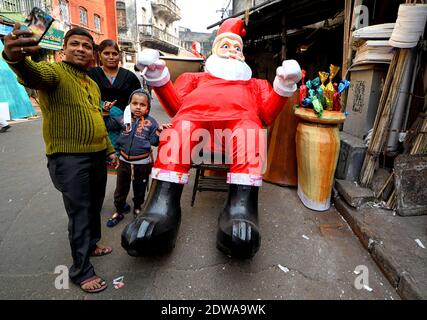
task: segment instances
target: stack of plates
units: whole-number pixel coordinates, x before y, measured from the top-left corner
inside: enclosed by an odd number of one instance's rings
[[[369,40],[365,42],[357,49],[355,57],[353,61],[354,64],[370,62],[390,62],[393,56],[393,48],[389,44],[387,40]]]
[[[385,24],[381,24],[369,26],[362,28],[358,29],[353,32],[353,36],[354,40],[365,39],[389,39],[392,33],[395,26],[395,23],[387,23]]]
[[[426,23],[427,17],[427,4],[402,4],[399,6],[398,17],[395,26],[390,39],[389,44],[394,47],[403,48],[411,48],[416,46],[418,42],[424,31]]]
[[[355,57],[352,64],[375,63],[388,63],[391,61],[393,54],[393,48],[388,42],[389,39],[395,27],[395,23],[382,24],[374,25],[358,29],[353,32],[354,46],[357,47]]]

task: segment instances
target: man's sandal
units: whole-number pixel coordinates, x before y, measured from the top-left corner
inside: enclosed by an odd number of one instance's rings
[[[106,255],[111,253],[113,249],[110,247],[106,247],[96,246],[95,250],[91,253],[92,258],[93,257],[97,257]]]
[[[108,287],[108,285],[105,280],[95,275],[95,276],[89,278],[81,282],[80,285],[81,290],[82,290],[87,293],[96,293],[100,292],[104,290]],[[93,281],[98,280],[97,283],[100,287],[94,288],[93,286],[95,285],[85,287],[85,285],[86,285],[91,282],[95,282]]]
[[[122,219],[123,221],[124,216],[123,214],[115,212],[112,216],[107,222],[107,227],[111,227],[109,228],[116,226]]]

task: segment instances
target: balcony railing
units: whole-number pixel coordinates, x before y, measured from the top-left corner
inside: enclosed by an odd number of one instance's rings
[[[174,0],[153,0],[152,3],[155,13],[157,13],[161,12],[166,15],[172,20],[176,21],[181,19],[181,11],[179,7],[176,4]]]
[[[141,24],[143,25],[138,25],[138,26],[142,41],[147,40],[158,40],[168,42],[168,43],[178,47],[180,46],[180,42],[179,38],[174,36],[159,28],[151,24]]]

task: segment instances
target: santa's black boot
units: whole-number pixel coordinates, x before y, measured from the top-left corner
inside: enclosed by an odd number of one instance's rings
[[[219,218],[218,224],[217,241],[217,248],[226,254],[234,257],[243,258],[252,258],[258,250],[260,246],[261,239],[258,224],[258,191],[259,187],[249,186],[244,185],[230,184],[227,202],[224,209]]]
[[[169,252],[175,247],[175,243],[181,219],[181,215],[180,200],[183,188],[183,184],[169,182],[153,179],[149,194],[139,216],[135,220],[125,227],[122,233],[121,240],[122,247],[127,250],[128,254],[132,256],[142,256],[159,254]]]

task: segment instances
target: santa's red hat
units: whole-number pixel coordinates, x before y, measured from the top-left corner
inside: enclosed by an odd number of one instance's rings
[[[217,42],[224,38],[229,38],[237,40],[242,44],[243,44],[242,37],[246,36],[246,32],[243,20],[239,18],[232,18],[225,20],[221,25],[217,33],[217,35],[213,43],[213,48]]]

